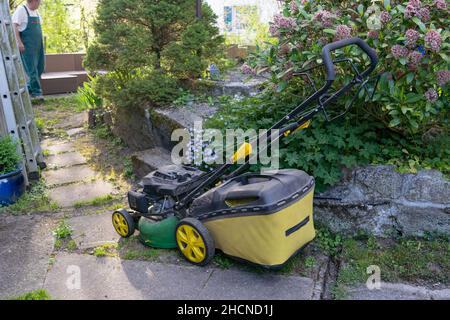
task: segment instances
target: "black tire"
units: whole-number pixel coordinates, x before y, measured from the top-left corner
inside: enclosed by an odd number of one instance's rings
[[[135,234],[135,228],[136,224],[135,224],[133,216],[126,210],[125,209],[121,209],[114,212],[112,216],[112,222],[115,229],[118,234],[123,238],[128,238]],[[125,223],[127,228],[125,229],[124,227]]]
[[[199,266],[206,266],[211,262],[214,257],[215,253],[215,247],[214,240],[207,228],[198,220],[193,218],[186,218],[179,222],[176,228],[175,233],[175,238],[177,241],[177,246],[180,253],[187,261],[194,265]],[[184,250],[188,247],[185,246],[183,249],[183,242],[178,238],[179,230],[184,226],[188,226],[194,229],[198,235],[201,237],[205,248],[201,250],[205,257],[200,261],[194,261],[186,255]],[[194,250],[190,253],[195,255]]]

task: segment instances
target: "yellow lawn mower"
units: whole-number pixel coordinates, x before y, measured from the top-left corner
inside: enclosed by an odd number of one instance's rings
[[[234,156],[231,162],[220,166],[208,173],[194,167],[178,165],[167,166],[149,174],[142,180],[142,189],[129,192],[128,197],[131,210],[119,210],[113,213],[112,222],[119,235],[125,238],[132,236],[138,228],[140,240],[146,245],[156,248],[178,248],[181,254],[192,264],[205,266],[213,259],[216,248],[232,258],[269,268],[280,268],[315,238],[313,207],[315,180],[305,172],[297,170],[279,170],[262,174],[246,173],[252,160],[256,159],[254,143],[265,136],[244,144]],[[294,74],[308,79],[315,92],[300,105],[273,126],[272,130],[279,129],[278,140],[288,136],[301,129],[308,127],[313,117],[322,112],[328,117],[327,106],[356,87],[358,96],[365,91],[373,97],[368,87],[370,76],[378,64],[377,54],[359,37],[336,42],[325,46],[323,50],[323,63]],[[331,52],[356,44],[370,58],[370,64],[364,72],[360,73],[356,65],[347,57],[332,61]],[[349,63],[354,74],[353,78],[334,93],[328,94],[336,78],[335,64]],[[309,75],[311,71],[318,68],[325,68],[326,76],[326,83],[320,90],[316,88]],[[237,162],[245,162],[235,171]],[[375,90],[378,84],[379,76],[376,80]]]

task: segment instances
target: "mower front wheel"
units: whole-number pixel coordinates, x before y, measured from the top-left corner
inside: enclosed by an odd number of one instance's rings
[[[199,220],[191,218],[186,218],[178,223],[175,233],[178,248],[183,257],[192,264],[199,266],[205,266],[209,264],[213,258],[215,253],[215,247],[214,240],[208,230]]]
[[[128,238],[132,236],[135,232],[135,222],[133,217],[127,210],[123,209],[117,211],[113,213],[112,218],[112,222],[114,227],[116,231],[120,236],[124,238]]]

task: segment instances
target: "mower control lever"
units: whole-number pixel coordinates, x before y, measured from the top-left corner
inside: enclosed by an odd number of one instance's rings
[[[348,46],[355,45],[359,46],[369,57],[371,61],[370,67],[361,74],[361,78],[364,79],[372,73],[375,69],[378,63],[378,57],[376,51],[369,46],[366,42],[359,38],[355,37],[355,38],[346,39],[339,41],[326,45],[323,49],[323,59],[327,74],[327,80],[330,85],[336,78],[336,72],[331,54],[331,52]]]

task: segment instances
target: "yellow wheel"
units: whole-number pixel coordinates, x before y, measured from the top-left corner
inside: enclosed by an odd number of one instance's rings
[[[215,250],[214,240],[205,226],[198,220],[189,218],[183,220],[177,225],[175,234],[178,247],[179,250],[186,260],[195,265],[204,266],[210,263],[214,256]]]
[[[124,238],[128,238],[132,236],[134,234],[135,230],[135,225],[133,217],[132,217],[128,211],[124,210],[120,210],[113,213],[112,220],[113,225],[116,231],[120,236]]]

